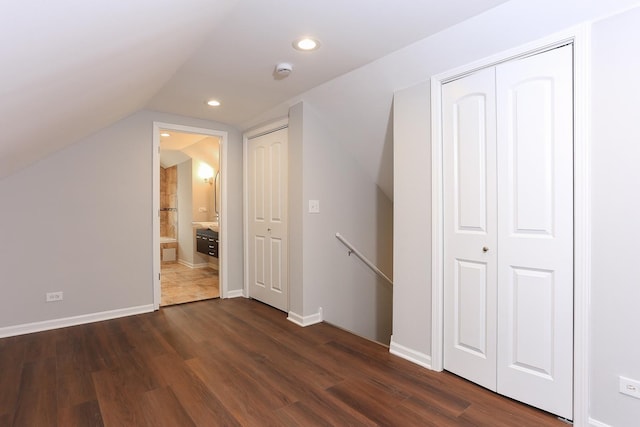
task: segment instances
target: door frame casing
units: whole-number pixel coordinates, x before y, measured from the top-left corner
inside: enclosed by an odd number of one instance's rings
[[[432,172],[432,297],[431,370],[443,371],[444,333],[444,236],[443,199],[442,101],[441,92],[443,84],[482,69],[515,59],[536,54],[567,44],[573,44],[574,124],[574,307],[573,376],[573,422],[579,426],[588,424],[589,384],[588,380],[589,328],[591,276],[590,268],[591,250],[591,222],[590,201],[591,179],[590,158],[591,152],[590,139],[590,84],[591,24],[584,24],[524,45],[436,75],[431,78],[431,114],[432,132],[431,136]]]
[[[244,239],[243,243],[244,249],[244,259],[243,266],[244,272],[243,295],[246,299],[250,297],[249,286],[249,193],[249,189],[248,148],[249,140],[260,136],[275,132],[282,129],[288,128],[289,122],[288,117],[275,120],[267,124],[256,127],[247,131],[243,135],[243,225]],[[287,312],[289,308],[290,289],[289,287],[287,298]],[[284,273],[289,275],[289,270]]]
[[[160,253],[160,218],[159,214],[160,204],[160,129],[220,137],[220,162],[219,166],[221,183],[221,200],[219,226],[219,239],[221,243],[219,247],[219,269],[220,299],[228,298],[228,260],[226,244],[228,237],[227,213],[228,209],[227,196],[228,158],[228,132],[211,129],[153,121],[153,182],[152,186],[153,198],[153,239],[153,298],[154,310],[158,310],[161,302],[161,285],[160,274],[161,270]]]

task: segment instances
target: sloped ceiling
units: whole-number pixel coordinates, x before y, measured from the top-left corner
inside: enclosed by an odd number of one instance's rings
[[[505,0],[308,0],[244,0],[239,2],[212,31],[197,51],[148,104],[152,109],[222,122],[241,127],[258,114],[284,101],[325,82],[501,3]],[[301,52],[292,48],[292,41],[304,35],[312,35],[320,40],[321,48],[314,52]],[[293,71],[287,78],[279,80],[272,75],[279,61],[293,64]],[[221,108],[212,109],[204,104],[209,97],[219,99],[223,104]]]
[[[189,159],[191,157],[187,154],[189,147],[193,147],[206,140],[207,151],[214,153],[206,156],[211,156],[214,161],[212,165],[218,168],[219,162],[219,150],[220,138],[215,136],[211,136],[194,134],[161,129],[160,150],[160,165],[164,168],[170,167],[176,165]]]
[[[169,1],[147,0],[65,0],[61,2],[25,0],[13,2],[2,2],[0,9],[0,55],[2,62],[0,69],[0,177],[5,176],[104,127],[145,106],[149,99],[160,90],[176,71],[194,52],[208,32],[226,15],[233,2],[226,0],[181,0]]]
[[[25,0],[2,3],[0,12],[0,179],[142,108],[219,121],[241,128],[261,113],[320,84],[501,3],[506,0],[348,0],[126,0],[66,0],[62,2]],[[292,40],[303,35],[312,35],[321,40],[322,47],[314,53],[296,51],[291,47]],[[295,71],[285,79],[273,79],[274,66],[282,60],[292,63]],[[213,109],[203,103],[211,96],[221,100],[223,106]]]

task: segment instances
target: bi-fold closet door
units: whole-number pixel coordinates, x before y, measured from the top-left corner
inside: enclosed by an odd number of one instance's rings
[[[442,85],[444,216],[444,368],[497,392],[570,419],[572,415],[573,317],[573,123],[572,46],[568,45],[483,69]]]

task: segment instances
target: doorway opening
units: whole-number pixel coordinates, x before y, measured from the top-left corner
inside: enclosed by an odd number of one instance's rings
[[[226,132],[159,123],[154,123],[154,183],[153,187],[154,225],[154,308],[225,296],[224,267],[224,175],[224,148],[226,140]]]

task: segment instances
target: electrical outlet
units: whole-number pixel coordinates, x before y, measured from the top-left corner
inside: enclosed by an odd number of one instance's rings
[[[634,380],[621,376],[619,376],[620,382],[619,389],[620,393],[628,395],[632,397],[640,399],[640,381]]]
[[[64,292],[61,291],[57,292],[52,292],[46,293],[46,302],[53,302],[62,301],[63,299],[63,293]]]

